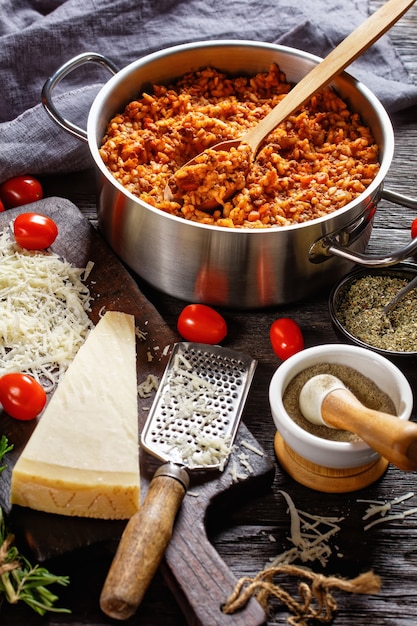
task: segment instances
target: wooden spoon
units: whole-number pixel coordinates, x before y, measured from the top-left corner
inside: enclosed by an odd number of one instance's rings
[[[292,89],[268,115],[258,124],[239,139],[226,140],[216,144],[208,150],[227,151],[244,143],[249,145],[252,151],[252,160],[254,159],[261,143],[268,134],[320,89],[325,86],[376,41],[414,4],[415,0],[389,0],[383,5],[363,23],[349,35],[323,60],[317,65],[299,82]],[[197,208],[207,211],[214,209],[219,203],[217,197],[210,197],[201,201]],[[224,202],[238,189],[231,183],[223,198]],[[167,184],[165,192],[165,198],[170,200],[174,197]],[[199,159],[199,155],[184,165],[183,168],[193,164]]]
[[[357,435],[384,458],[403,470],[412,471],[417,470],[417,424],[408,420],[403,420],[393,415],[371,409],[363,405],[345,386],[338,378],[327,374],[322,374],[310,378],[300,392],[299,401],[300,410],[306,419],[312,423],[349,431]]]

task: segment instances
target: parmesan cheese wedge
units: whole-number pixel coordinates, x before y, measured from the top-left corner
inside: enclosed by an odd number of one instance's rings
[[[108,311],[100,320],[76,355],[51,399],[12,472],[11,491],[11,503],[61,515],[111,519],[127,519],[135,513],[139,506],[139,458],[135,326],[133,316],[120,312]]]

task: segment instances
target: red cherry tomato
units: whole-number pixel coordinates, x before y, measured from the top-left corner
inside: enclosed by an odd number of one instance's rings
[[[10,416],[19,420],[30,420],[35,418],[43,409],[46,403],[46,394],[42,386],[33,377],[26,374],[18,373],[9,373],[0,377],[0,402],[5,410]]]
[[[296,353],[300,351],[304,348],[304,339],[300,328],[296,322],[290,318],[279,318],[272,323],[270,330],[270,338],[273,350],[278,357],[284,360]]]
[[[22,213],[15,218],[14,225],[14,235],[16,241],[21,247],[32,250],[42,250],[49,247],[55,240],[58,234],[58,229],[54,221],[50,217],[35,213]]]
[[[222,316],[215,310],[207,305],[199,304],[190,304],[185,307],[180,314],[177,323],[177,327],[180,334],[185,340],[201,343],[212,344],[220,343],[225,337],[227,333],[227,327],[226,322]]]
[[[5,211],[5,207],[2,201],[1,200],[0,198],[0,212],[4,212]]]
[[[0,198],[4,204],[8,209],[13,208],[34,202],[43,198],[43,190],[40,182],[34,177],[26,175],[22,175],[11,178],[0,185]]]
[[[415,218],[412,223],[411,228],[411,236],[413,239],[417,237],[417,218]]]

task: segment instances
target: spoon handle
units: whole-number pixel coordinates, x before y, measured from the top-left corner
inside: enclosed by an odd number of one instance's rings
[[[301,80],[291,90],[271,112],[255,127],[242,137],[242,141],[249,144],[255,153],[265,136],[290,115],[308,99],[340,73],[378,39],[413,5],[416,0],[389,0],[383,5],[348,36]]]
[[[365,406],[347,389],[337,389],[327,394],[321,406],[321,414],[324,422],[328,425],[354,433],[362,439],[379,454],[402,470],[411,471],[417,469],[417,424],[411,421],[399,419],[398,417],[382,412],[370,409]]]
[[[385,315],[388,315],[391,311],[403,297],[417,286],[417,276],[416,276],[400,290],[398,292],[387,305],[384,306],[383,311]]]

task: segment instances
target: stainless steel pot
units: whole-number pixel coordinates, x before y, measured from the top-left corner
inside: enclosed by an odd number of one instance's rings
[[[321,60],[317,57],[295,49],[266,43],[233,40],[201,42],[176,46],[146,56],[118,71],[112,62],[98,54],[88,53],[80,55],[59,68],[45,83],[42,99],[48,112],[66,131],[87,142],[99,173],[98,212],[99,228],[117,255],[143,279],[158,289],[180,299],[237,308],[253,308],[283,304],[305,298],[327,287],[349,270],[355,261],[365,265],[390,265],[408,257],[417,246],[417,240],[389,257],[368,257],[363,254],[370,236],[376,205],[383,194],[383,181],[391,163],[394,147],[393,132],[389,117],[378,99],[362,84],[344,72],[331,84],[371,129],[380,148],[381,168],[376,178],[364,193],[345,207],[327,216],[306,223],[275,229],[230,229],[199,224],[169,215],[139,200],[120,185],[107,170],[99,154],[99,146],[110,118],[153,83],[165,83],[185,73],[206,66],[212,66],[233,74],[243,73],[250,74],[268,70],[272,62],[276,62],[286,74],[289,81],[296,83]],[[54,88],[69,72],[88,62],[104,65],[113,75],[97,95],[90,109],[86,131],[63,118],[54,106],[52,97]],[[391,193],[395,200],[413,208],[417,202]]]

